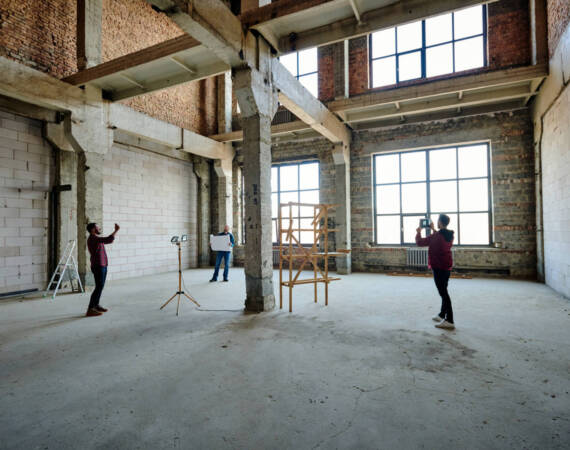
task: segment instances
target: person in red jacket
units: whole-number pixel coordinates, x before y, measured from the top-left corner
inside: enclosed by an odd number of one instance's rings
[[[113,233],[106,237],[100,237],[101,231],[99,227],[96,223],[90,223],[86,226],[90,236],[87,240],[87,244],[90,254],[91,270],[94,276],[95,282],[95,288],[91,296],[89,305],[87,310],[86,317],[97,316],[108,310],[99,304],[100,299],[105,283],[107,272],[108,260],[105,248],[105,244],[110,244],[115,240],[115,235],[120,229],[119,225],[115,224]]]
[[[451,249],[454,238],[454,231],[446,229],[451,219],[447,215],[441,214],[438,219],[438,227],[439,231],[435,231],[433,222],[430,223],[430,227],[434,233],[424,238],[421,237],[421,227],[417,227],[416,242],[417,246],[428,246],[428,267],[432,269],[435,283],[442,300],[442,306],[439,314],[433,317],[434,321],[438,322],[435,327],[445,329],[455,329],[451,300],[447,288],[453,263]]]

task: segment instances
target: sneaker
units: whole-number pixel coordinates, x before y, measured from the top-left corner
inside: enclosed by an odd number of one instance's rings
[[[230,281],[227,279],[222,280],[225,282],[226,282]]]
[[[216,279],[210,279],[209,282],[215,282],[218,280]]]
[[[443,320],[445,319],[438,314],[434,316],[433,315],[432,320],[439,323]]]
[[[103,313],[93,308],[89,308],[86,313],[86,317],[90,317],[99,316],[103,314]]]
[[[455,329],[454,323],[449,322],[446,320],[442,320],[442,321],[434,326],[437,328],[444,329],[448,329],[450,330]]]
[[[95,309],[98,311],[103,313],[108,311],[108,309],[103,307],[99,305],[94,308]]]

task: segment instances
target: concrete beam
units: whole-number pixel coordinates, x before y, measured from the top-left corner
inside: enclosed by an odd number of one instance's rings
[[[304,122],[299,120],[291,122],[288,122],[271,126],[271,136],[274,137],[286,134],[309,130],[312,128]],[[235,142],[243,140],[243,130],[238,130],[230,132],[209,136],[210,138],[220,142]]]
[[[103,0],[77,0],[77,62],[79,70],[95,66],[101,63],[102,57],[102,7]]]
[[[275,86],[279,91],[279,102],[303,121],[309,125],[318,132],[334,143],[346,142],[350,142],[350,130],[317,99],[313,97],[311,93],[300,84],[278,60],[274,59],[272,62],[273,81]]]
[[[403,0],[384,7],[364,12],[360,15],[360,21],[354,16],[312,29],[280,37],[278,52],[285,53],[333,43],[360,36],[383,29],[415,21],[429,17],[483,3],[489,3],[493,1],[471,0]],[[263,35],[263,27],[258,27],[261,31]]]

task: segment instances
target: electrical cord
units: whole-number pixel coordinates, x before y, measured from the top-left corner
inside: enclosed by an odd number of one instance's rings
[[[195,309],[201,312],[243,312],[243,309],[205,309],[196,306]],[[182,277],[182,283],[185,291],[187,291],[188,290],[185,284],[184,276],[182,274],[181,279]]]

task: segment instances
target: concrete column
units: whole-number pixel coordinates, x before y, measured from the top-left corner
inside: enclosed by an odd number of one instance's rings
[[[218,104],[217,111],[218,133],[232,132],[232,90],[231,71],[229,71],[217,77],[217,94]]]
[[[335,165],[335,203],[339,204],[335,211],[335,227],[339,230],[335,234],[336,248],[351,249],[351,224],[350,179],[350,163],[349,146],[345,144],[334,145],[332,154]],[[337,272],[340,274],[351,274],[351,254],[341,257],[336,257]]]
[[[242,117],[241,121],[244,135],[243,142],[244,174],[245,218],[245,241],[246,310],[257,312],[271,310],[275,305],[273,281],[271,214],[271,121],[277,109],[277,94],[271,83],[270,71],[257,72],[246,69],[234,71],[234,87],[241,110]]]
[[[243,244],[241,237],[242,237],[242,230],[243,224],[240,215],[243,207],[242,202],[242,170],[237,161],[234,161],[233,168],[232,199],[233,197],[233,227],[234,235],[237,244]]]
[[[225,160],[214,160],[214,168],[217,178],[218,202],[218,224],[221,232],[221,228],[226,224],[233,228],[233,218],[232,185],[232,160],[229,159]]]
[[[102,63],[101,50],[102,20],[102,6],[103,0],[77,0],[77,53],[78,69],[82,70]]]
[[[198,179],[198,236],[197,240],[198,250],[198,261],[199,267],[208,267],[210,262],[210,258],[209,235],[211,231],[210,214],[210,165],[206,159],[198,156],[193,157],[193,170]]]

